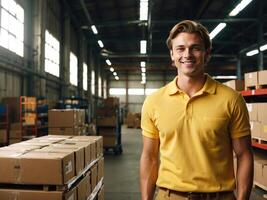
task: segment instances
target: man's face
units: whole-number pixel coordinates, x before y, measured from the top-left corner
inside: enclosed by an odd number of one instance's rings
[[[204,72],[204,66],[209,54],[209,50],[205,50],[204,42],[203,42],[198,34],[194,33],[179,33],[172,41],[172,49],[170,52],[171,58],[178,70],[179,74],[191,77],[199,76],[203,74]]]

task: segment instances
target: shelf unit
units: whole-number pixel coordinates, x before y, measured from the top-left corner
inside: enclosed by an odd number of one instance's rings
[[[255,102],[267,102],[267,89],[265,88],[261,89],[247,90],[241,91],[242,96],[244,97],[246,101]],[[253,147],[265,150],[267,150],[267,144],[263,143],[259,143],[254,140],[252,140],[252,145]]]
[[[8,145],[9,137],[9,114],[8,116],[9,111],[8,110],[8,106],[6,106],[0,105],[0,127],[1,133],[0,131],[1,136],[0,136],[2,141],[0,141],[0,146],[3,145]]]
[[[49,107],[48,102],[44,99],[38,99],[37,102],[37,135],[40,136],[48,135],[48,113]]]
[[[34,97],[21,96],[20,99],[20,116],[21,134],[21,140],[30,139],[33,137],[37,137],[37,122],[36,103],[36,98]]]

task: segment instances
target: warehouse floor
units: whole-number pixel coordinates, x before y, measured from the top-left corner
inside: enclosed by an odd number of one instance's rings
[[[140,200],[139,179],[139,161],[142,145],[142,138],[140,129],[127,129],[126,127],[122,127],[122,136],[123,154],[115,156],[113,153],[107,154],[105,156],[105,169],[104,180],[105,200]],[[254,187],[250,200],[264,200],[263,195],[264,191]]]

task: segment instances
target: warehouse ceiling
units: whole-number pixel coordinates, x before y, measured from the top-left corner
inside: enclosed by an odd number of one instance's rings
[[[186,19],[197,20],[207,27],[210,32],[221,22],[225,22],[227,25],[212,41],[213,42],[212,57],[206,71],[212,75],[236,75],[236,66],[239,53],[242,52],[242,67],[245,68],[257,67],[257,62],[258,56],[246,57],[244,53],[254,48],[258,41],[262,43],[267,41],[267,28],[266,24],[267,14],[267,0],[254,0],[243,10],[236,17],[228,17],[229,14],[241,0],[149,0],[148,21],[139,21],[139,0],[66,0],[72,12],[78,21],[85,34],[90,38],[94,38],[91,42],[97,45],[97,40],[102,40],[104,45],[102,50],[99,48],[103,57],[103,63],[108,71],[109,67],[105,62],[106,57],[110,60],[115,70],[119,73],[126,72],[131,73],[136,72],[140,72],[140,61],[147,61],[146,69],[148,73],[153,72],[159,73],[170,72],[175,73],[175,69],[171,65],[168,49],[165,43],[169,32],[173,25],[182,20]],[[140,54],[140,40],[147,40],[147,54]],[[94,35],[91,30],[91,25],[95,25],[98,31],[98,35]],[[266,58],[266,50],[264,53]]]

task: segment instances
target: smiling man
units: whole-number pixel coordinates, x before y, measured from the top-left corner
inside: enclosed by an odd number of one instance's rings
[[[191,199],[200,200],[204,199],[215,200],[249,200],[253,177],[253,158],[251,150],[251,143],[249,118],[245,103],[241,95],[235,91],[212,79],[209,75],[204,73],[205,66],[209,60],[211,48],[211,42],[207,29],[197,22],[186,20],[175,25],[170,32],[167,42],[171,58],[177,70],[178,74],[173,81],[153,94],[147,97],[143,105],[141,123],[143,138],[143,149],[140,161],[140,180],[142,200],[152,200],[157,186],[158,190],[156,200],[176,200]],[[233,150],[237,158],[237,175],[235,179],[233,165]],[[236,187],[237,191],[236,197],[233,192]]]

